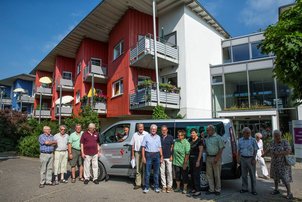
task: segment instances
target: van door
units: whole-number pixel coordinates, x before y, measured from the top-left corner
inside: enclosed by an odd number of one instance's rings
[[[131,138],[129,132],[128,133],[126,138],[124,134],[127,126],[130,130],[130,123],[116,125],[112,127],[102,134],[101,139],[102,144],[101,147],[101,152],[102,156],[101,160],[105,167],[108,174],[116,175],[127,176],[131,170],[130,160],[131,156],[131,151],[130,142]]]

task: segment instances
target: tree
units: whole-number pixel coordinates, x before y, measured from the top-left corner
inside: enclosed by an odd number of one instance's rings
[[[275,67],[273,71],[276,78],[293,89],[292,99],[300,105],[302,102],[302,0],[296,0],[296,4],[292,7],[285,11],[281,14],[279,20],[276,24],[268,26],[264,33],[265,38],[260,45],[262,52],[267,54],[272,53],[276,56],[275,63],[274,61]]]
[[[169,119],[169,117],[165,112],[165,110],[163,106],[159,105],[158,105],[153,109],[152,118],[153,119]]]

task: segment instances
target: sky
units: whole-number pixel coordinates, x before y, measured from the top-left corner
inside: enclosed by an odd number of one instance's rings
[[[25,0],[0,0],[0,79],[2,79],[22,73],[28,73],[59,43],[92,9],[99,4],[101,0]],[[295,2],[292,0],[198,0],[232,37],[249,34],[265,29],[269,25],[277,22],[278,14],[278,7],[284,5]]]

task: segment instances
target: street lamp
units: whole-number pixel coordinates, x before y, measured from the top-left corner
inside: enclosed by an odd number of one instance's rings
[[[4,89],[7,87],[4,86],[0,86],[0,100],[1,106],[1,110],[4,109],[3,100]]]

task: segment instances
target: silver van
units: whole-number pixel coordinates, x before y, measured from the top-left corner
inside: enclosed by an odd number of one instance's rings
[[[222,156],[222,179],[232,179],[240,177],[237,165],[237,139],[234,133],[232,122],[228,119],[172,119],[170,120],[128,120],[117,122],[109,127],[100,134],[101,150],[101,155],[99,158],[99,180],[103,180],[107,175],[128,176],[133,176],[133,170],[130,164],[131,156],[131,147],[130,142],[133,135],[136,132],[138,123],[144,123],[145,131],[149,132],[151,124],[156,124],[158,127],[158,134],[160,134],[160,128],[163,124],[167,126],[170,134],[175,138],[177,137],[177,131],[181,129],[186,130],[188,139],[191,136],[189,131],[193,128],[198,130],[199,136],[202,132],[206,136],[206,127],[211,124],[211,125],[215,126],[217,134],[221,135],[224,141],[225,145]],[[204,162],[200,176],[201,182],[201,187],[203,188],[207,186],[207,180],[205,174],[205,164]],[[124,128],[125,126],[129,127],[129,136],[122,142],[119,141],[118,137],[124,133]]]

